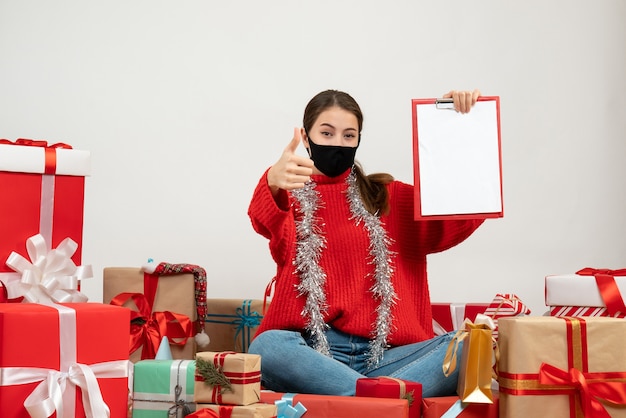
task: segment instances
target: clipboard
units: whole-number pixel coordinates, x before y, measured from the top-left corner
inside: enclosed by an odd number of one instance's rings
[[[500,101],[498,96],[485,96],[479,98],[469,113],[464,114],[454,111],[452,99],[412,99],[414,183],[414,220],[434,219],[482,219],[503,217],[501,140],[500,123]]]

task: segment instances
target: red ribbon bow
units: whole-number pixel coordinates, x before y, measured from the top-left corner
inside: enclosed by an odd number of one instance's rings
[[[0,139],[0,144],[41,147],[45,148],[45,163],[44,174],[55,174],[56,170],[56,149],[60,148],[67,149],[73,149],[70,145],[63,143],[57,143],[49,145],[47,141],[43,140],[35,140],[20,138],[14,142],[4,139]]]
[[[539,372],[539,384],[548,385],[565,386],[577,390],[580,395],[581,405],[584,417],[591,418],[610,418],[610,415],[598,399],[613,405],[622,405],[626,404],[626,383],[623,382],[602,380],[610,377],[602,373],[584,373],[575,368],[571,368],[569,372],[558,368],[549,364],[542,363]]]
[[[626,269],[611,270],[609,269],[598,269],[587,267],[576,272],[577,275],[590,276],[594,276],[603,301],[607,307],[607,311],[610,315],[614,315],[619,312],[626,313],[626,307],[616,283],[614,276],[626,276]]]
[[[56,148],[73,149],[70,145],[63,143],[57,143],[49,145],[47,141],[43,140],[35,140],[22,138],[18,138],[15,142],[5,139],[0,139],[0,144],[16,145],[25,146],[36,146],[50,148]]]
[[[167,311],[159,312],[152,312],[152,306],[144,294],[140,293],[136,293],[124,292],[119,294],[110,301],[112,305],[122,306],[131,298],[139,310],[131,312],[131,321],[130,354],[143,345],[142,354],[141,359],[154,359],[163,336],[167,336],[170,344],[178,345],[182,346],[186,344],[188,338],[193,335],[192,323],[188,316]],[[178,342],[174,339],[183,339]]]

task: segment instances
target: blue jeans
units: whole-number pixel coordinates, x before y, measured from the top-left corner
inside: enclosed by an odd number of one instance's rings
[[[441,370],[447,347],[454,334],[450,333],[421,342],[388,349],[377,366],[370,369],[366,369],[366,354],[370,340],[349,335],[330,329],[326,333],[331,349],[332,358],[319,353],[311,347],[311,341],[298,332],[279,330],[269,330],[257,335],[250,345],[248,352],[261,355],[262,382],[265,388],[280,392],[305,393],[350,396],[355,394],[356,382],[358,378],[386,376],[422,383],[423,397],[455,395],[458,376],[458,369],[446,378]],[[460,356],[462,347],[459,347],[458,355]]]

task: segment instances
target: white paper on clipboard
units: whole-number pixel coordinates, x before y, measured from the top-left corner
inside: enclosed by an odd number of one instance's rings
[[[436,99],[413,99],[414,159],[416,200],[415,205],[415,218],[483,218],[503,216],[500,137],[499,97],[480,97],[469,113],[464,114],[438,106]]]

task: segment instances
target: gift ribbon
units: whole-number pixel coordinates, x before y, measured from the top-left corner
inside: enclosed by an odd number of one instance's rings
[[[570,418],[609,418],[610,415],[598,399],[614,405],[626,405],[626,372],[588,372],[587,325],[583,318],[574,318],[562,317],[566,324],[568,371],[562,370],[555,366],[543,363],[540,367],[539,373],[533,373],[517,374],[501,372],[499,378],[500,392],[518,396],[529,395],[568,395],[570,400]]]
[[[469,404],[461,402],[461,400],[457,400],[441,417],[442,418],[457,418],[466,407]]]
[[[41,140],[35,140],[20,138],[14,142],[4,139],[0,139],[0,144],[42,147],[44,148],[45,156],[44,174],[52,175],[56,173],[56,149],[62,148],[63,149],[73,149],[70,145],[63,143],[57,143],[48,145],[47,141]]]
[[[6,287],[2,281],[0,281],[0,303],[21,303],[25,297],[21,296],[16,298],[9,298],[8,296],[8,292],[6,288]]]
[[[626,313],[626,307],[616,283],[614,276],[626,276],[626,269],[611,270],[607,269],[597,269],[587,267],[576,272],[577,275],[588,276],[594,276],[602,299],[607,308],[607,312],[612,316],[619,312]]]
[[[70,238],[64,239],[57,248],[48,252],[45,239],[40,233],[29,238],[26,243],[27,250],[30,261],[16,252],[12,252],[6,260],[6,265],[22,275],[20,280],[7,283],[7,291],[14,296],[24,296],[27,302],[43,304],[77,302],[85,302],[89,299],[78,290],[79,281],[93,277],[91,266],[81,266],[77,267],[71,259],[78,247],[77,243]]]
[[[299,418],[303,416],[307,411],[306,407],[300,402],[294,405],[294,401],[296,394],[290,393],[286,393],[280,399],[275,401],[275,405],[277,406],[277,418]]]
[[[235,326],[234,345],[235,349],[240,335],[241,337],[241,348],[243,352],[247,351],[248,346],[251,338],[251,330],[259,326],[263,318],[264,317],[257,312],[251,309],[252,300],[243,300],[241,307],[236,308],[234,315],[220,314],[207,314],[207,318],[235,318],[230,321],[222,321],[214,319],[206,319],[205,322],[209,323],[226,324]]]
[[[260,370],[249,372],[234,372],[225,370],[225,365],[226,357],[230,355],[237,355],[238,353],[230,351],[216,353],[213,357],[213,362],[216,369],[220,371],[229,382],[233,385],[243,385],[260,383],[261,379],[261,374]],[[219,404],[223,403],[222,395],[223,389],[221,385],[214,385],[208,382],[206,382],[212,386],[211,403]],[[196,367],[195,381],[205,382],[205,379],[200,375]]]
[[[77,355],[76,328],[76,311],[68,307],[54,304],[49,306],[57,310],[59,314],[59,328],[60,360],[58,369],[23,367],[6,367],[0,368],[0,386],[10,386],[40,382],[24,401],[24,406],[32,418],[47,418],[56,412],[56,416],[60,418],[70,418],[75,416],[75,408],[76,386],[81,389],[83,406],[86,417],[93,418],[110,417],[110,411],[103,399],[97,379],[102,378],[129,378],[131,365],[128,360],[111,361],[88,365],[76,362]]]
[[[167,337],[170,344],[182,346],[186,344],[188,338],[193,336],[193,330],[192,323],[188,316],[167,311],[159,312],[152,312],[152,306],[144,294],[140,293],[125,292],[119,294],[112,299],[110,304],[118,306],[122,306],[131,298],[139,311],[131,311],[131,319],[130,354],[143,346],[141,359],[154,359],[158,348],[162,340],[163,336]],[[176,339],[182,339],[177,342]]]

